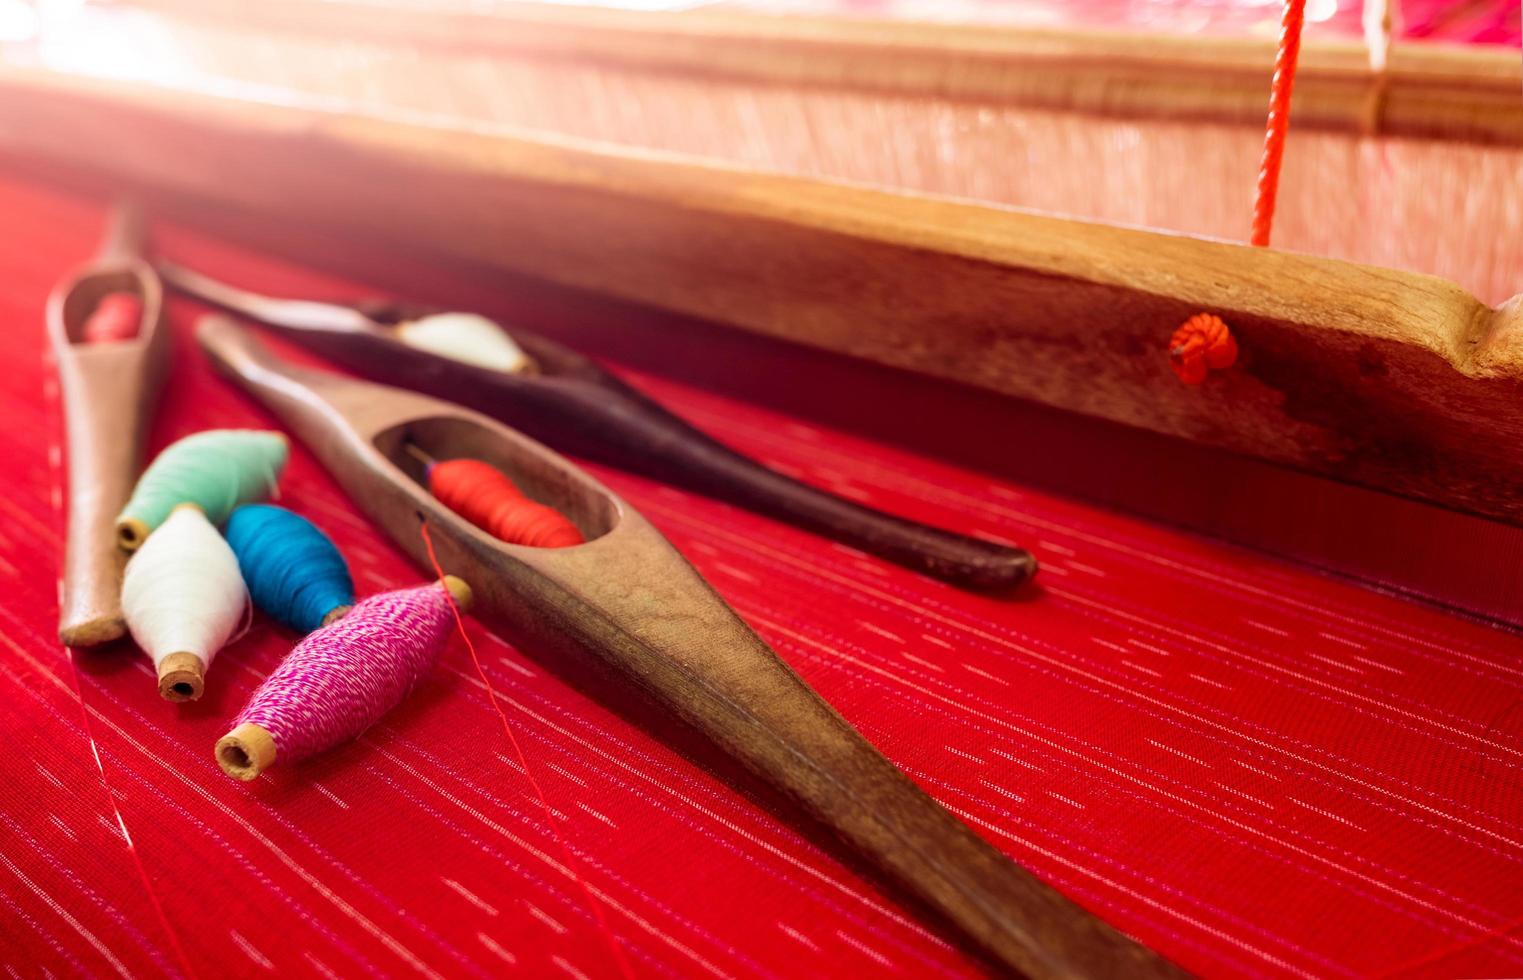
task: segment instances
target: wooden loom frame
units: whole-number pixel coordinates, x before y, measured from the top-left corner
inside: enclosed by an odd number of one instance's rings
[[[484,12],[376,6],[353,0],[270,0],[253,6],[234,0],[118,0],[125,6],[164,13],[178,20],[380,43],[400,37],[425,48],[498,54],[505,57],[613,65],[657,73],[748,81],[770,86],[824,87],[890,92],[952,100],[974,100],[1128,118],[1178,118],[1262,126],[1275,43],[1264,39],[882,21],[856,18],[776,16],[721,9],[647,13],[509,1]],[[1431,136],[1523,146],[1523,60],[1514,51],[1435,43],[1395,43],[1382,70],[1372,68],[1368,49],[1358,42],[1310,40],[1303,45],[1296,85],[1296,126],[1369,134]]]
[[[1191,238],[1060,219],[1006,209],[753,172],[666,155],[519,133],[438,128],[431,120],[355,118],[10,70],[0,76],[0,149],[106,169],[143,185],[379,236],[559,283],[992,390],[1523,525],[1523,466],[1506,449],[1522,429],[1517,302],[1494,312],[1444,280]],[[630,14],[511,4],[490,15],[383,10],[274,0],[251,11],[225,1],[136,0],[134,7],[321,35],[408,32],[411,42],[553,59],[606,60],[661,71],[736,76],[777,84],[881,87],[951,98],[981,96],[1092,113],[1137,113],[1254,123],[1262,117],[1269,46],[1257,41],[1125,38],[1121,36],[776,18],[734,13]],[[1398,45],[1385,72],[1374,72],[1357,44],[1309,44],[1298,85],[1297,125],[1523,143],[1523,65],[1504,54]],[[1200,389],[1182,388],[1169,371],[1160,346],[1177,321],[1201,309],[1225,315],[1243,340],[1244,364]],[[69,136],[80,120],[121,153],[93,155]],[[429,192],[396,201],[384,189],[403,180]]]
[[[118,178],[193,199],[220,199],[300,220],[367,232],[581,288],[849,353],[1479,511],[1520,520],[1506,452],[1488,452],[1476,421],[1495,408],[1492,431],[1514,434],[1519,422],[1506,412],[1519,390],[1521,308],[1489,309],[1447,282],[1342,263],[909,195],[757,174],[657,155],[512,134],[453,131],[408,120],[365,119],[54,78],[22,71],[0,74],[0,142],[15,152],[110,170]],[[1203,392],[1177,388],[1149,341],[1197,307],[1229,314],[1250,353],[1244,369]],[[1421,445],[1412,444],[1413,421],[1431,423]],[[401,184],[416,190],[399,201],[390,191]],[[82,123],[93,139],[76,140]]]

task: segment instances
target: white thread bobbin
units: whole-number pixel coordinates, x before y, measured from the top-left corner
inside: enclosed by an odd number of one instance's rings
[[[398,337],[409,346],[468,364],[507,373],[534,373],[535,364],[499,325],[487,318],[471,313],[450,312],[431,315],[399,324],[396,329]]]
[[[128,563],[123,577],[122,606],[133,639],[155,663],[161,697],[173,701],[196,700],[203,694],[205,672],[218,651],[228,643],[252,609],[235,554],[197,506],[183,503],[153,532]]]

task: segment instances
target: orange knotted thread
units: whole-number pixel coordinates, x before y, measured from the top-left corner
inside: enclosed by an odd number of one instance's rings
[[[1172,335],[1169,344],[1169,354],[1172,369],[1183,383],[1194,385],[1202,383],[1210,370],[1230,367],[1238,356],[1238,346],[1225,322],[1213,314],[1199,313],[1186,320]]]
[[[85,341],[92,344],[126,340],[136,337],[140,329],[143,310],[142,300],[135,294],[128,292],[115,292],[102,297],[83,325],[83,336]]]
[[[495,537],[508,543],[545,548],[559,548],[584,543],[584,537],[573,523],[554,509],[525,497],[511,479],[487,463],[471,458],[434,462],[427,470],[429,489],[452,510]]]

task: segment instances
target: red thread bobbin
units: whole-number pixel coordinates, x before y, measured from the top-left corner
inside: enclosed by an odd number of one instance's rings
[[[427,476],[430,490],[452,510],[499,539],[511,543],[536,547],[559,548],[583,543],[584,538],[575,525],[556,510],[525,497],[511,479],[485,462],[469,459],[455,459],[435,463],[429,467]]]
[[[83,337],[87,343],[106,343],[134,339],[139,332],[143,313],[143,302],[136,294],[125,292],[114,292],[103,297],[87,319],[83,328]]]

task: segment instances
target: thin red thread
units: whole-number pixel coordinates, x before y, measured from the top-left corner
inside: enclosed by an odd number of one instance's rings
[[[445,593],[460,636],[464,642],[486,691],[489,702],[498,716],[523,772],[531,786],[567,868],[582,891],[623,977],[633,980],[634,974],[604,913],[602,905],[577,869],[577,862],[557,827],[557,820],[539,783],[533,774],[522,748],[483,668],[474,645],[465,629],[462,615],[447,587]],[[420,520],[420,528],[430,562],[443,587],[445,574],[437,558],[425,518]]]
[[[1442,960],[1452,955],[1474,947],[1491,940],[1501,938],[1523,927],[1523,917],[1511,922],[1436,950],[1400,964],[1375,975],[1382,978],[1395,976]]]
[[[111,807],[139,880],[148,898],[158,924],[166,936],[184,974],[190,980],[195,980],[196,976],[176,931],[171,925],[136,847],[116,799],[114,788],[105,770],[83,692],[83,684],[72,648],[63,647],[69,665],[73,688],[80,713],[82,728],[96,765],[106,799]],[[44,397],[55,432],[60,421],[56,386],[44,384]],[[61,482],[58,462],[51,464],[55,494],[54,514],[59,526],[63,524]],[[45,347],[43,357],[44,377],[51,375],[56,363]]]
[[[89,743],[105,792],[106,797],[112,808],[138,876],[147,894],[159,924],[166,935],[186,977],[192,980],[196,977],[176,932],[172,927],[142,862],[141,857],[132,839],[116,801],[113,788],[104,768],[83,695],[81,679],[73,651],[66,647],[67,658],[70,664],[76,697],[86,738]]]
[[[1286,0],[1272,83],[1264,146],[1253,214],[1251,244],[1264,247],[1269,244],[1288,129],[1292,90],[1297,64],[1304,18],[1305,0]]]

